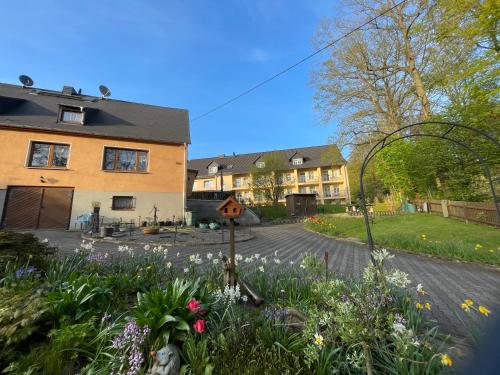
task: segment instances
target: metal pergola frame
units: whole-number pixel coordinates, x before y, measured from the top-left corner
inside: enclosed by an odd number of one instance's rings
[[[363,179],[367,166],[374,156],[385,148],[398,141],[416,137],[425,137],[446,140],[459,146],[470,152],[481,164],[485,177],[487,178],[495,206],[498,220],[500,220],[500,207],[491,173],[484,157],[478,152],[460,140],[454,139],[449,136],[452,131],[457,128],[470,131],[491,141],[500,149],[500,142],[492,135],[482,130],[466,125],[455,123],[440,121],[425,121],[404,126],[388,134],[378,141],[370,150],[365,157],[362,164],[360,174],[360,192],[361,208],[363,213],[367,236],[371,261],[375,263],[373,253],[375,246],[371,231],[369,215],[366,206],[366,199]],[[443,134],[420,133],[401,135],[396,138],[388,139],[397,134],[402,133],[416,127],[421,127],[425,125],[444,125],[448,127]]]

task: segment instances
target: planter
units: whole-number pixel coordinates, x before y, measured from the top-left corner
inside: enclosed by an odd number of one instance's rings
[[[214,222],[209,224],[209,228],[212,230],[215,230],[220,229],[220,225],[217,223]]]
[[[202,229],[208,229],[208,224],[204,223],[199,223],[199,228]]]
[[[143,234],[149,235],[158,234],[159,232],[159,228],[143,228]]]
[[[111,237],[113,233],[113,227],[101,227],[100,229],[100,233],[101,237]]]

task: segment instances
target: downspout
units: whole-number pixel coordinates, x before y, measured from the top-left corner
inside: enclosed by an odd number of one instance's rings
[[[187,156],[188,148],[187,143],[184,143],[184,175],[183,182],[184,180],[183,187],[183,196],[182,215],[184,223],[186,219],[185,215],[186,211],[187,199],[187,191],[186,193],[187,185]]]

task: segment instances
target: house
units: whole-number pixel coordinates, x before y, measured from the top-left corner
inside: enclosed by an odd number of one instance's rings
[[[350,203],[349,181],[345,160],[342,156],[337,146],[333,145],[318,146],[252,153],[227,156],[223,154],[215,157],[190,160],[187,167],[198,171],[192,191],[234,191],[236,197],[240,202],[251,203],[263,203],[263,197],[254,195],[251,188],[252,177],[251,172],[253,167],[260,168],[265,167],[264,155],[272,153],[277,153],[283,156],[289,168],[283,175],[281,180],[284,188],[283,196],[280,201],[285,203],[285,195],[295,193],[308,194],[312,193],[317,195],[317,199],[321,203],[333,202],[338,203]]]
[[[187,153],[190,140],[188,112],[182,109],[168,108],[87,95],[66,85],[61,92],[0,83],[0,202],[1,226],[7,228],[61,228],[72,229],[92,211],[92,205],[98,203],[105,222],[118,221],[144,221],[153,216],[153,206],[157,206],[159,218],[183,218],[185,207],[187,169]]]

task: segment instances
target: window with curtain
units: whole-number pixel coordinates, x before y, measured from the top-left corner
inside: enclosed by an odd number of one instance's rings
[[[40,142],[32,142],[30,146],[31,147],[28,165],[29,167],[48,168],[66,168],[69,154],[69,145],[64,144],[60,144]]]
[[[112,201],[112,210],[134,210],[135,208],[135,198],[131,196],[113,196]]]
[[[148,161],[148,151],[105,147],[103,166],[104,170],[114,171],[135,172],[143,172],[147,171]]]

